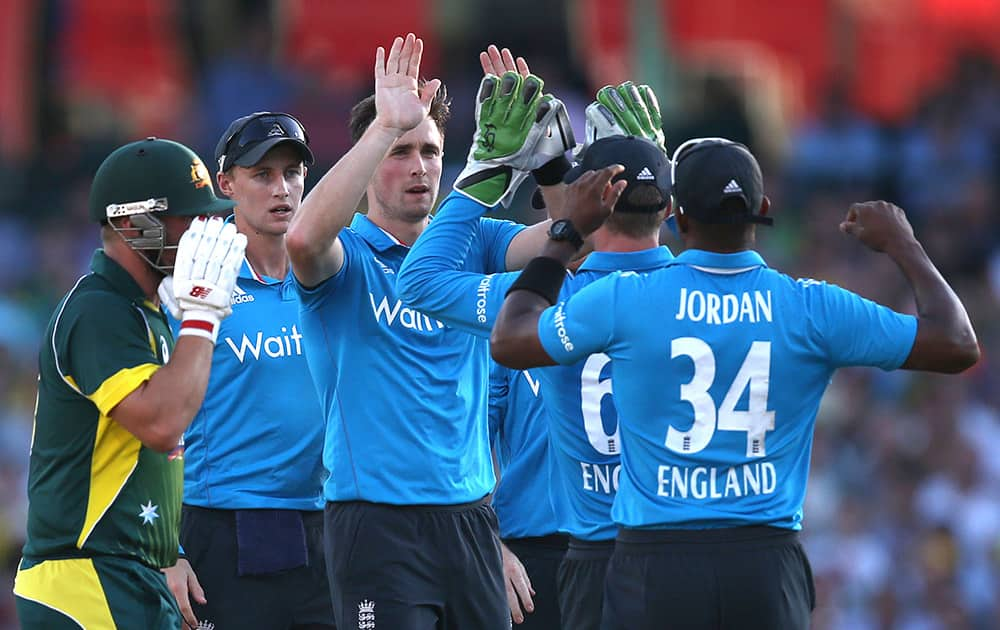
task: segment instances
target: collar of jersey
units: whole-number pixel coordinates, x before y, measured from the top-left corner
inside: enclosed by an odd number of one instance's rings
[[[377,252],[383,252],[396,246],[406,247],[375,224],[365,215],[357,212],[352,221],[350,227],[374,248]]]
[[[244,256],[243,262],[240,269],[238,277],[244,279],[251,279],[266,285],[283,283],[283,280],[261,275],[256,272],[249,263],[248,259]],[[225,220],[226,223],[235,223],[235,213],[229,215]]]
[[[248,260],[244,257],[238,277],[242,279],[251,279],[266,285],[281,284],[284,280],[282,279],[277,279],[259,274],[253,269]]]
[[[694,249],[689,249],[677,256],[670,264],[681,264],[703,268],[709,271],[713,268],[727,270],[757,267],[767,267],[766,262],[756,251],[748,250],[740,252],[726,254]]]
[[[91,271],[104,278],[119,292],[130,299],[136,301],[144,301],[146,297],[140,286],[128,272],[114,260],[107,256],[103,249],[97,249],[93,254],[90,266]]]
[[[641,271],[654,269],[663,267],[674,258],[669,249],[663,245],[653,248],[631,252],[591,252],[580,267],[578,271],[615,271],[622,270]]]

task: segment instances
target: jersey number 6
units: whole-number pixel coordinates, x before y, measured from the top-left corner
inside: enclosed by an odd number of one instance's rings
[[[600,352],[589,356],[586,361],[581,374],[581,410],[588,439],[592,446],[600,453],[604,455],[616,455],[620,453],[620,446],[617,415],[616,410],[612,409],[614,425],[614,432],[608,435],[602,413],[602,401],[605,397],[613,394],[612,380],[610,376],[601,380],[601,372],[610,361],[609,356]]]

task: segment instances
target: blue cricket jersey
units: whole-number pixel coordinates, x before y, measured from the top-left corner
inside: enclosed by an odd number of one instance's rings
[[[616,412],[612,394],[610,359],[602,353],[590,357],[584,356],[574,365],[546,367],[531,371],[541,380],[541,392],[549,421],[550,469],[553,473],[552,502],[561,531],[585,540],[607,540],[615,537],[616,527],[611,518],[611,507],[619,481],[619,447]],[[401,275],[400,284],[404,286],[409,303],[448,324],[481,336],[488,336],[508,290],[520,272],[504,273],[487,276],[467,272],[460,267],[462,244],[467,242],[484,207],[454,192],[443,203],[434,220],[417,242]],[[666,247],[659,247],[648,250],[626,253],[592,252],[576,274],[564,281],[561,294],[564,299],[591,283],[615,271],[629,269],[643,272],[661,268],[674,258]]]
[[[210,378],[203,405],[185,432],[184,503],[216,509],[280,509],[313,510],[322,509],[322,485],[326,476],[322,461],[324,420],[304,355],[304,337],[299,320],[299,301],[290,274],[283,280],[257,275],[245,259],[232,296],[232,314],[222,321],[213,355]],[[176,335],[180,322],[169,319]]]
[[[491,361],[489,411],[491,443],[499,464],[500,478],[492,503],[497,514],[501,537],[505,539],[544,536],[556,533],[559,529],[550,495],[552,488],[550,481],[548,427],[540,393],[540,383],[536,375],[526,370],[522,371],[512,370]]]
[[[800,529],[815,419],[820,400],[836,367],[855,365],[876,366],[888,370],[898,368],[908,357],[916,335],[917,321],[835,286],[812,280],[796,280],[768,268],[757,252],[718,254],[689,249],[664,269],[647,274],[622,273],[605,278],[544,312],[538,326],[540,339],[553,360],[569,364],[598,351],[609,355],[615,366],[615,400],[620,416],[622,475],[612,514],[616,522],[627,527],[692,529],[760,525]]]
[[[597,352],[581,356],[576,362],[537,369],[542,383],[542,392],[549,414],[553,459],[559,491],[554,493],[556,510],[562,517],[565,531],[578,538],[586,540],[610,540],[618,532],[610,514],[620,481],[621,440],[619,436],[617,401],[620,375],[608,354]],[[643,273],[662,268],[674,259],[666,246],[652,249],[628,253],[592,252],[573,276],[565,280],[559,298],[566,301],[589,285],[619,270],[628,270]]]
[[[327,421],[324,461],[330,473],[324,490],[327,500],[362,500],[394,504],[456,504],[478,500],[493,491],[494,479],[488,441],[487,397],[489,361],[488,342],[447,326],[403,303],[397,290],[398,272],[410,249],[360,214],[339,235],[346,256],[341,270],[315,287],[307,288],[296,282],[301,298],[301,321],[306,355]],[[463,253],[467,270],[480,273],[503,270],[507,247],[522,227],[507,221],[484,219],[477,223]]]

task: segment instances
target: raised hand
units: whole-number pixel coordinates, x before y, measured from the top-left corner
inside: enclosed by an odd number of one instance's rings
[[[423,48],[423,41],[410,33],[404,38],[396,37],[387,56],[383,47],[377,47],[374,72],[375,78],[375,99],[377,115],[373,123],[397,135],[401,135],[417,126],[427,117],[434,97],[441,84],[439,79],[428,80],[421,88],[419,84],[419,74]]]
[[[601,138],[616,135],[633,135],[647,138],[664,148],[665,140],[662,128],[662,120],[657,97],[648,85],[636,85],[629,80],[617,86],[605,86],[598,91],[595,100],[586,110],[586,124],[585,143],[581,149]]]
[[[581,236],[585,238],[601,226],[612,213],[615,204],[627,185],[627,180],[620,180],[612,184],[611,180],[625,169],[622,165],[615,164],[595,171],[587,171],[569,185],[566,192],[565,203],[569,211],[567,217]]]
[[[491,43],[479,56],[484,75],[477,98],[476,115],[477,128],[466,166],[454,184],[455,190],[484,205],[493,206],[501,202],[506,206],[510,204],[518,188],[530,172],[562,156],[575,144],[570,123],[563,103],[549,94],[541,93],[545,82],[531,73],[524,57],[516,57],[506,48],[500,49]]]
[[[856,238],[868,247],[877,252],[891,252],[893,247],[909,244],[915,241],[913,230],[902,209],[895,205],[884,201],[869,201],[851,205],[844,220],[839,227],[843,232]]]
[[[514,57],[508,48],[498,49],[496,45],[490,44],[485,51],[480,52],[480,60],[483,71],[485,75],[493,74],[491,75],[499,76],[509,71],[516,72],[523,77],[527,77],[530,73],[528,65],[526,61],[523,57]]]
[[[482,80],[477,99],[476,117],[477,127],[464,170],[460,173],[454,185],[456,191],[484,205],[492,207],[501,201],[508,206],[517,189],[531,170],[540,166],[567,149],[561,138],[554,138],[549,126],[564,110],[562,102],[542,92],[544,81],[533,75],[522,76],[512,69],[499,77],[489,73]],[[559,140],[558,142],[545,142],[550,139]]]
[[[208,218],[198,217],[193,220],[190,227],[183,234],[178,245],[172,282],[173,296],[172,306],[181,312],[181,323],[179,336],[196,335],[215,341],[220,321],[232,313],[230,300],[243,259],[247,241],[246,236],[237,232],[234,224],[225,222],[219,217]]]

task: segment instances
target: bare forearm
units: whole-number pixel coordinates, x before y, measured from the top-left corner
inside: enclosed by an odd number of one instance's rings
[[[168,452],[178,444],[182,435],[202,405],[207,387],[211,365],[211,358],[214,347],[208,340],[192,336],[186,336],[179,339],[168,363],[156,371],[145,383],[130,394],[112,410],[111,417],[134,435],[148,447],[161,452]]]
[[[314,284],[309,280],[320,280],[338,270],[341,260],[331,251],[341,230],[350,223],[370,180],[389,148],[398,136],[378,125],[373,123],[358,142],[322,177],[298,209],[286,236],[286,245],[293,265],[299,278],[308,284]],[[338,259],[327,261],[323,259],[332,257]],[[335,269],[326,269],[332,264]]]
[[[914,348],[903,367],[907,368],[951,372],[961,371],[974,364],[979,358],[978,342],[967,313],[958,297],[928,257],[919,242],[910,239],[886,252],[899,267],[912,289],[918,312],[918,330]]]
[[[558,241],[547,239],[539,251],[538,256],[552,258],[566,266],[577,257],[579,250],[567,241]]]
[[[354,214],[371,178],[397,135],[373,123],[353,147],[323,176],[303,202],[290,227],[289,236],[300,231],[310,234],[313,241],[324,243],[328,247],[336,237],[338,232],[349,223]]]
[[[521,269],[533,258],[539,256],[545,256],[558,259],[565,265],[573,261],[578,260],[592,251],[592,246],[589,240],[584,242],[584,246],[580,249],[570,249],[564,252],[560,250],[558,254],[546,253],[550,243],[554,243],[549,239],[548,234],[552,221],[546,220],[531,226],[517,235],[508,249],[505,262],[508,271],[515,271]]]
[[[551,305],[548,300],[540,294],[527,290],[515,290],[508,295],[499,313],[491,335],[491,353],[496,362],[513,369],[525,369],[538,366],[555,364],[542,345],[538,335],[538,323],[543,311]],[[543,246],[540,255],[555,260],[565,266],[573,257],[578,250],[568,242],[547,240]]]
[[[555,364],[542,345],[538,335],[538,322],[542,313],[549,305],[543,298],[529,291],[521,291],[511,292],[499,314],[491,336],[491,355],[497,363],[513,369],[522,369]]]

